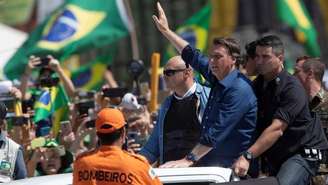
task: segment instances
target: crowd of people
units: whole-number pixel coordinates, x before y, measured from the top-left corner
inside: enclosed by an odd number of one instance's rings
[[[238,40],[231,38],[213,38],[208,57],[202,53],[170,29],[164,10],[157,4],[158,16],[153,16],[156,27],[178,51],[179,55],[173,57],[166,62],[163,72],[166,87],[172,92],[162,103],[156,117],[151,115],[146,106],[138,103],[139,95],[147,99],[149,92],[144,95],[127,93],[118,87],[111,70],[107,70],[104,75],[106,83],[100,92],[86,92],[76,89],[56,59],[51,56],[45,58],[31,57],[25,71],[21,78],[19,86],[10,88],[9,95],[13,97],[15,114],[17,114],[16,106],[23,106],[20,116],[8,116],[11,109],[8,104],[0,103],[0,118],[1,122],[0,149],[2,159],[0,173],[0,181],[6,182],[27,177],[73,172],[73,184],[161,184],[151,167],[170,168],[197,166],[218,166],[233,169],[234,173],[242,178],[256,178],[264,176],[275,176],[281,185],[327,184],[328,141],[328,93],[322,84],[323,76],[326,68],[319,58],[301,56],[297,59],[294,74],[289,74],[284,68],[284,45],[280,38],[274,35],[266,35],[245,45],[246,54],[242,55]],[[35,106],[28,102],[44,99],[44,92],[60,92],[53,88],[62,88],[68,96],[68,117],[56,126],[56,114],[51,114],[48,119],[36,119]],[[206,80],[206,84],[201,84],[194,79],[194,71],[199,72]],[[33,71],[39,71],[38,76],[33,81]],[[107,92],[115,89],[116,93]]]

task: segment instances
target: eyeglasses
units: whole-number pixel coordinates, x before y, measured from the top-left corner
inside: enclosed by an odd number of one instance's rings
[[[186,68],[184,69],[168,69],[163,71],[163,73],[164,75],[169,77],[175,75],[175,73],[184,71],[185,70],[186,70]]]

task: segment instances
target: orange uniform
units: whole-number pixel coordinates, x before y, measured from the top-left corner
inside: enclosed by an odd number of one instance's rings
[[[139,155],[131,154],[122,150],[116,146],[101,146],[100,148],[94,151],[83,154],[77,158],[74,164],[73,177],[73,185],[109,185],[107,184],[116,185],[128,184],[135,185],[153,185],[162,184],[145,158]]]

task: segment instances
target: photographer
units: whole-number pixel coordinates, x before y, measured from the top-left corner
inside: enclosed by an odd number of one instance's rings
[[[48,69],[57,73],[60,79],[63,83],[65,90],[67,93],[69,97],[74,97],[75,89],[75,88],[71,80],[64,72],[64,71],[60,65],[59,61],[51,56],[46,56],[48,57],[43,58],[32,56],[31,55],[30,60],[29,60],[24,73],[21,78],[21,84],[20,89],[22,93],[23,97],[23,99],[29,99],[29,97],[27,93],[28,84],[32,73],[32,70],[36,68],[41,68],[38,79],[39,79],[45,76],[48,76],[47,71],[49,70],[43,70],[44,68]]]
[[[141,147],[145,144],[149,137],[152,126],[151,121],[150,114],[147,109],[146,105],[140,105],[138,102],[137,97],[130,93],[126,93],[122,99],[122,101],[120,105],[120,107],[128,124],[128,150],[136,153],[140,151]]]
[[[73,133],[75,133],[75,139],[69,149],[75,156],[79,155],[79,154],[90,150],[96,147],[97,142],[96,131],[94,125],[90,125],[87,123],[91,121],[89,117],[86,115],[81,115],[76,118],[76,120],[77,130]],[[84,140],[86,136],[87,136],[90,135],[90,139],[89,143],[85,142]]]
[[[30,159],[27,163],[28,171],[28,176],[30,177],[46,175],[50,175],[73,172],[72,171],[71,165],[73,162],[73,158],[72,154],[57,143],[54,139],[51,139],[46,142],[44,146],[35,148]]]
[[[82,153],[80,152],[86,151],[95,147],[97,140],[95,136],[95,115],[97,111],[98,107],[95,102],[95,92],[91,91],[87,92],[79,91],[78,95],[75,100],[75,104],[71,107],[72,123],[73,123],[71,129],[74,133],[75,140],[72,143],[70,147],[70,151],[75,154]],[[85,141],[86,136],[90,136],[88,140],[89,141]],[[70,135],[66,134],[68,137]]]
[[[0,173],[0,182],[9,182],[13,180],[22,179],[26,177],[26,169],[23,157],[23,152],[20,146],[12,140],[6,136],[6,133],[1,130],[0,131],[0,153],[3,155],[0,155],[1,164]],[[2,128],[5,123],[6,113],[7,115],[7,109],[5,105],[1,102],[0,103],[0,127]]]

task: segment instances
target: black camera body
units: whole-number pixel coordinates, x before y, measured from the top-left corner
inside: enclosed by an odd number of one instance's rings
[[[145,68],[144,64],[142,60],[134,60],[136,59],[132,60],[129,64],[128,68],[128,72],[132,75],[134,79],[136,79],[142,74],[145,69]]]
[[[95,102],[90,100],[91,101],[83,101],[79,102],[76,104],[78,112],[79,112],[79,115],[86,114],[88,114],[89,110],[90,109],[94,109],[95,107]]]
[[[128,91],[128,89],[126,88],[116,87],[118,88],[105,88],[101,91],[103,91],[103,96],[106,97],[112,98],[123,97]]]
[[[40,58],[40,63],[34,66],[39,67],[43,67],[48,66],[50,62],[50,58],[46,57],[42,57],[44,58]]]
[[[95,101],[94,99],[95,93],[94,91],[90,91],[86,92],[82,91],[78,94],[79,99],[76,103],[77,109],[79,113],[79,115],[86,114],[88,114],[89,113],[89,109],[95,109]]]

